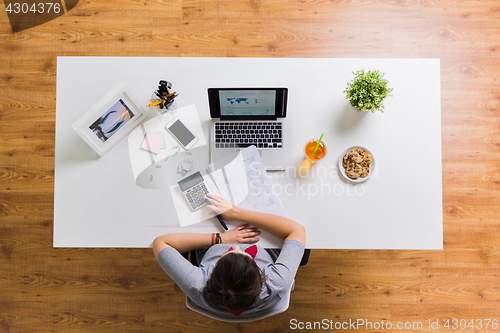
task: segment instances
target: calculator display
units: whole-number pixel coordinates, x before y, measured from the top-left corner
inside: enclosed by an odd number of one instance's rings
[[[203,181],[204,180],[200,172],[197,172],[192,175],[186,178],[179,182],[178,183],[182,191],[186,191],[186,190]]]

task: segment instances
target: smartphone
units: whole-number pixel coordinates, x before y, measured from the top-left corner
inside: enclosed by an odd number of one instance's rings
[[[179,118],[175,117],[165,125],[166,128],[186,150],[190,149],[199,139],[183,124]]]

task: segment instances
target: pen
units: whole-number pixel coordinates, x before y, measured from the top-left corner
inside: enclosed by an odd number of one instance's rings
[[[153,107],[163,102],[161,101],[163,100],[157,100],[159,101],[155,101],[150,104],[148,104],[149,107]]]
[[[222,219],[219,215],[216,215],[216,216],[221,224],[224,228],[226,230],[228,230],[228,228]],[[210,200],[209,202],[208,198],[205,197],[206,202],[210,205],[211,205]]]

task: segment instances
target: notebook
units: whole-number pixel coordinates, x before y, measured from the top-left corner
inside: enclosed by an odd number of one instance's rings
[[[286,150],[285,125],[285,119],[287,115],[287,106],[288,88],[265,88],[208,88],[208,95],[211,121],[210,130],[210,159],[212,163],[237,153],[241,149],[254,145],[258,150],[265,166],[266,170],[283,170],[287,167],[283,163]]]

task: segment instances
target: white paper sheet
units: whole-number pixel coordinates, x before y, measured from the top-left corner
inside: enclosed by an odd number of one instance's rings
[[[273,184],[268,176],[261,158],[255,146],[251,146],[243,149],[236,155],[222,160],[209,165],[209,171],[222,196],[230,201],[239,207],[255,211],[279,215],[284,215],[284,208],[279,197],[273,192]]]
[[[149,184],[142,181],[143,177],[137,178],[145,169],[159,161],[165,161],[174,156],[185,151],[177,141],[165,128],[165,124],[173,118],[166,118],[159,116],[144,123],[136,128],[129,134],[128,139],[129,156],[131,163],[134,180],[138,186],[145,188],[150,188]],[[186,126],[199,140],[191,149],[203,146],[207,144],[198,114],[195,104],[177,109],[174,116],[179,118]],[[140,148],[146,132],[156,132],[162,131],[166,141],[167,149],[161,149],[157,155]]]

